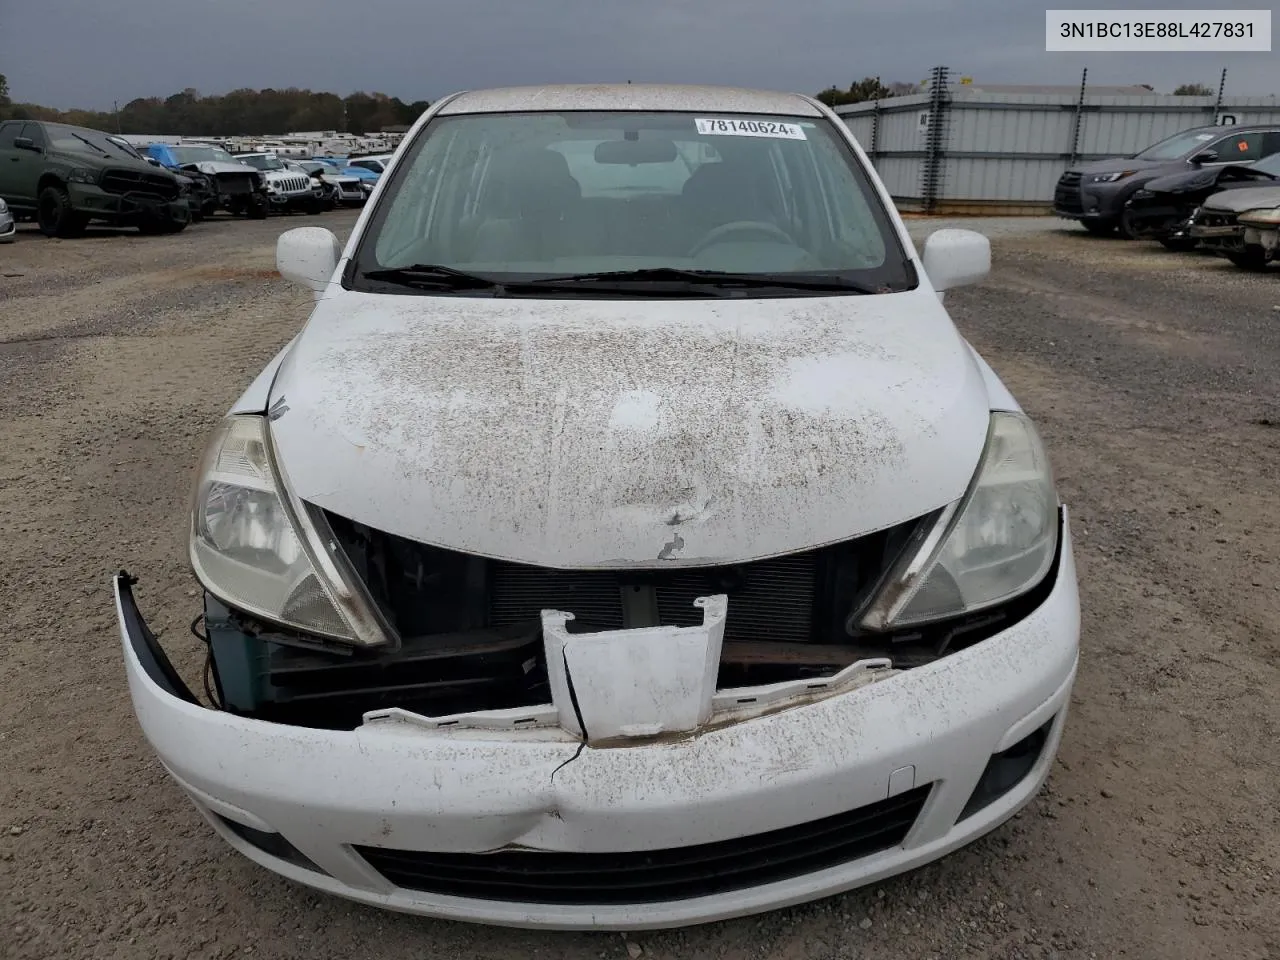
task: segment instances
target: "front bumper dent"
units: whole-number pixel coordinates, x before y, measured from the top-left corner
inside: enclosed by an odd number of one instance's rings
[[[1062,552],[1054,585],[1043,605],[1008,630],[948,657],[853,690],[748,720],[626,746],[585,746],[559,727],[518,730],[450,729],[406,722],[369,722],[350,732],[282,726],[201,707],[164,662],[135,607],[128,580],[117,579],[117,610],[131,695],[143,732],[168,770],[226,842],[260,864],[305,884],[362,902],[410,913],[519,927],[631,930],[665,928],[740,916],[832,895],[925,864],[989,832],[1030,802],[1046,778],[1062,734],[1078,656],[1079,608],[1070,538],[1064,515]],[[476,895],[474,885],[443,889],[389,879],[420,868],[403,858],[426,857],[428,872],[461,855],[463,876],[474,875],[497,857],[556,856],[576,865],[651,853],[658,862],[696,844],[732,849],[735,857],[773,837],[814,836],[821,826],[893,805],[919,803],[891,845],[850,852],[850,858],[726,889],[711,876],[704,893],[591,902],[541,902],[515,894]],[[1036,752],[1014,784],[973,807],[1000,755],[1036,738]]]

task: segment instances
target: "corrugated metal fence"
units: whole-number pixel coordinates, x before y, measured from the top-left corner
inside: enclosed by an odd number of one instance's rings
[[[1280,97],[1147,96],[1126,96],[1089,94],[1082,79],[1080,95],[995,93],[949,82],[947,68],[934,69],[928,92],[844,106],[837,110],[867,153],[901,209],[940,213],[1046,213],[1052,201],[1054,186],[1064,169],[1075,162],[1133,154],[1164,138],[1192,127],[1216,123],[1280,122]]]

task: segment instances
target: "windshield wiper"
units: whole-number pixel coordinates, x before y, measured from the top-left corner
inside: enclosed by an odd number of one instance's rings
[[[864,294],[891,292],[888,287],[874,287],[837,277],[818,274],[762,274],[666,267],[618,271],[612,271],[540,278],[510,285],[512,290],[531,288],[543,289],[595,284],[606,286],[613,283],[679,283],[685,285],[724,289],[733,288],[760,288],[787,289]]]
[[[361,271],[359,276],[366,279],[419,288],[453,290],[493,290],[495,295],[500,295],[504,287],[496,281],[447,266],[431,264],[415,264],[408,266]]]
[[[73,132],[72,135],[86,144],[91,147],[105,157],[110,157],[110,154],[92,141],[78,134]]]

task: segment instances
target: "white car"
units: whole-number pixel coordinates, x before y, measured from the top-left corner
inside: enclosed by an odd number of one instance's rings
[[[394,154],[390,153],[385,154],[371,155],[347,160],[348,166],[362,167],[380,175],[385,171]]]
[[[16,236],[16,225],[14,215],[4,200],[0,197],[0,243],[8,243],[14,240]]]
[[[327,205],[326,199],[315,190],[312,179],[305,170],[291,166],[292,161],[280,158],[274,152],[234,154],[235,160],[248,165],[261,172],[265,178],[267,199],[273,210],[279,212],[304,211],[312,214],[321,212]]]
[[[367,193],[361,189],[361,181],[359,177],[339,174],[332,166],[313,160],[301,160],[294,163],[310,176],[318,179],[326,186],[330,203],[334,205],[358,205],[363,203],[367,197]]]
[[[129,572],[114,580],[130,692],[144,733],[169,772],[225,841],[261,865],[330,893],[395,910],[511,926],[635,931],[735,917],[833,894],[930,862],[990,831],[1032,800],[1049,773],[1064,727],[1078,659],[1079,605],[1068,520],[1035,426],[950,320],[941,293],[982,278],[991,265],[988,240],[970,231],[938,230],[918,256],[883,184],[838,116],[810,97],[729,89],[632,85],[474,91],[439,100],[415,125],[345,246],[322,227],[289,231],[278,239],[277,269],[317,297],[310,320],[227,411],[199,468],[188,553],[203,593],[211,688],[207,705],[182,683],[141,616]]]

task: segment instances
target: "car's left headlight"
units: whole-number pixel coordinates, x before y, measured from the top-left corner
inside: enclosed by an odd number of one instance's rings
[[[226,418],[212,439],[198,470],[192,506],[189,554],[194,573],[207,591],[231,608],[301,633],[352,646],[376,646],[395,642],[395,635],[365,596],[351,585],[354,579],[336,545],[321,532],[322,521],[313,516],[314,510],[293,496],[274,453],[267,418],[254,415],[239,415]]]
[[[76,183],[91,184],[96,183],[97,177],[95,171],[85,168],[73,168],[68,173],[67,177],[68,181]]]
[[[1126,170],[1117,172],[1091,175],[1088,182],[1093,183],[1106,183],[1115,182],[1125,178],[1136,172],[1135,170]]]
[[[965,496],[942,511],[936,523],[912,551],[905,555],[860,619],[863,629],[885,630],[958,616],[1007,602],[1041,583],[1056,556],[1059,531],[1059,503],[1047,454],[1033,423],[1023,413],[992,412],[985,449],[976,473]]]
[[[1238,222],[1244,225],[1274,226],[1280,223],[1280,207],[1274,208],[1258,208],[1241,213],[1238,218]]]

